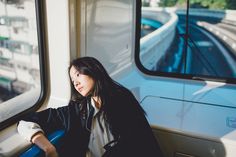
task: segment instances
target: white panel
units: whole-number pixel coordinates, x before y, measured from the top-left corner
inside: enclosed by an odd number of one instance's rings
[[[153,96],[146,96],[142,102],[142,106],[147,113],[148,120],[153,127],[155,131],[156,137],[160,139],[161,146],[165,151],[168,155],[167,156],[169,157],[171,152],[179,151],[180,152],[195,156],[206,157],[222,157],[227,155],[227,157],[231,157],[235,156],[233,147],[235,148],[236,144],[235,117],[236,109],[220,106],[182,101],[176,100],[169,98],[164,98]],[[165,130],[166,133],[162,135],[156,130]]]
[[[50,81],[51,89],[51,96],[49,105],[50,107],[54,107],[63,105],[67,105],[67,101],[70,97],[70,87],[68,74],[67,70],[69,65],[70,57],[70,46],[69,41],[70,43],[69,28],[69,18],[68,1],[64,0],[49,0],[51,1],[46,1],[47,9],[48,34],[48,43],[50,66],[50,77],[51,83]]]
[[[126,67],[131,64],[131,56],[132,54],[131,49],[132,39],[131,39],[134,29],[132,29],[133,17],[133,2],[130,0],[105,0],[101,1],[95,0],[89,0],[85,2],[87,3],[86,10],[86,33],[87,31],[86,38],[86,55],[90,56],[94,56],[99,59],[109,72],[113,72]]]

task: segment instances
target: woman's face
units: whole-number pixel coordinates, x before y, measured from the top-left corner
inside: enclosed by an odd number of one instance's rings
[[[73,65],[70,69],[69,74],[70,72],[70,77],[75,89],[83,96],[88,96],[92,91],[94,87],[95,82],[94,81],[90,76],[82,74],[79,73]]]

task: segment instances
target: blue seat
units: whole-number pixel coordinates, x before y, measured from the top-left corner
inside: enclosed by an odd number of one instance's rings
[[[20,157],[42,157],[44,156],[44,152],[37,146],[36,145],[32,145],[32,146],[20,155]],[[57,148],[60,147],[60,142],[63,136],[64,136],[64,132],[63,130],[60,130],[56,131],[52,133],[47,137],[50,142]]]

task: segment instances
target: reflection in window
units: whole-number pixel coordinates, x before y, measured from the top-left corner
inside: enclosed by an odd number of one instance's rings
[[[24,94],[28,92],[40,88],[39,56],[38,51],[38,45],[37,28],[36,19],[35,0],[0,0],[0,112],[1,110],[0,122],[8,118],[8,117],[3,116],[4,110],[3,110],[7,101]],[[14,109],[15,114],[25,108],[22,106],[21,110],[15,111]],[[22,102],[23,100],[19,101]]]
[[[236,38],[235,34],[236,30],[236,19],[234,18],[236,15],[236,1],[232,0],[214,0],[210,1],[200,0],[149,0],[142,0],[141,28],[140,51],[140,62],[147,70],[172,74],[188,74],[188,76],[196,76],[220,78],[229,79],[236,78]],[[157,29],[150,29],[146,30],[146,28],[153,28],[152,21],[162,23]],[[149,21],[149,26],[143,27],[143,18]]]

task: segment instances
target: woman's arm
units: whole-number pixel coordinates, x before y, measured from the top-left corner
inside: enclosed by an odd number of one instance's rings
[[[31,140],[33,144],[34,143],[35,144],[45,152],[45,156],[48,157],[58,157],[58,154],[55,147],[53,146],[55,145],[52,145],[45,135],[41,132],[38,132],[34,135],[33,136]]]
[[[73,118],[79,115],[79,114],[77,111],[75,114],[75,111],[77,107],[77,105],[71,103],[67,106],[61,107],[56,109],[50,108],[47,109],[39,112],[33,112],[27,115],[19,122],[18,127],[20,126],[21,122],[22,121],[32,123],[34,123],[33,126],[25,125],[21,125],[23,130],[25,129],[26,131],[30,129],[34,129],[38,127],[35,126],[37,124],[39,128],[41,128],[43,131],[45,135],[47,135],[57,130],[69,130],[71,126],[72,116]]]
[[[31,141],[32,137],[37,133],[39,132],[44,133],[44,132],[38,124],[33,122],[30,122],[22,120],[20,121],[19,122],[17,128],[18,133],[24,138],[28,141]]]
[[[26,139],[31,142],[38,146],[41,149],[45,152],[46,157],[57,157],[58,155],[56,149],[50,142],[44,134],[43,130],[42,130],[38,124],[33,122],[29,122],[21,120],[18,124],[18,125],[17,129],[19,134]]]
[[[46,135],[59,129],[66,129],[68,125],[67,122],[69,119],[68,107],[63,107],[65,108],[51,109],[47,109],[40,112],[35,112],[28,115],[18,122],[17,130],[20,135],[28,141],[32,142],[45,152],[46,157],[58,157],[56,149],[49,140],[48,140]]]

